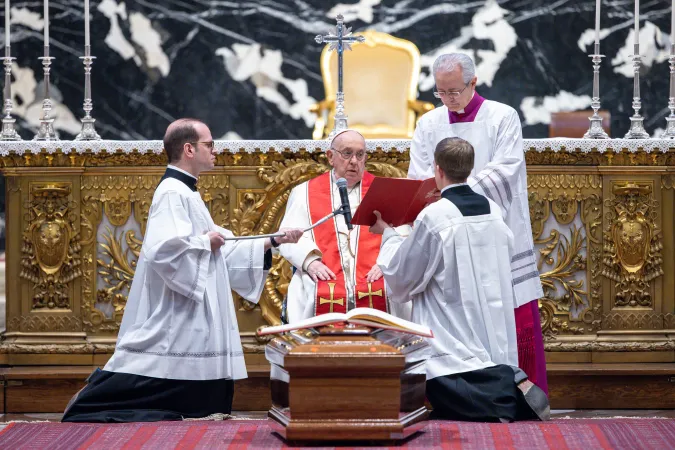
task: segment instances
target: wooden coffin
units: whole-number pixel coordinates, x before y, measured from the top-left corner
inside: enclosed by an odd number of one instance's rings
[[[328,326],[313,330],[294,331],[273,339],[266,347],[266,356],[271,365],[272,407],[268,414],[275,430],[283,437],[292,441],[325,441],[400,440],[421,429],[429,413],[425,406],[425,382],[424,359],[420,361],[422,351],[429,346],[423,337],[401,333],[351,325],[334,327]]]

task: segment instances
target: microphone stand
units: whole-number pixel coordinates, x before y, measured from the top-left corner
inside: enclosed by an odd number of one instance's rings
[[[241,236],[226,237],[223,235],[221,235],[225,241],[231,241],[246,240],[267,238],[276,237],[282,237],[287,234],[283,232],[277,232],[279,233],[265,234],[261,235]],[[303,229],[303,233],[309,231],[318,226],[337,215],[345,214],[344,208],[340,207],[327,215],[309,227],[305,229]]]

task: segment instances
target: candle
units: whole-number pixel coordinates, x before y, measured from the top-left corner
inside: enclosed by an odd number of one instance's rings
[[[10,9],[9,0],[5,0],[5,46],[9,46],[10,44]]]
[[[44,0],[44,46],[48,46],[49,44],[49,11],[48,0]]]
[[[635,45],[639,45],[639,0],[635,0],[635,14],[634,12],[635,20],[635,34],[634,43]]]
[[[90,34],[89,13],[89,0],[85,0],[84,12],[85,18],[85,46],[89,46],[90,44]]]
[[[674,46],[675,44],[675,0],[673,0],[671,6],[671,42]]]
[[[601,0],[596,0],[595,23],[595,44],[597,45],[599,44],[600,36],[600,16],[601,4]],[[672,1],[675,2],[675,0]]]

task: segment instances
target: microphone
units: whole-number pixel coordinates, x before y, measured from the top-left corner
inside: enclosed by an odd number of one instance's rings
[[[338,187],[340,195],[342,205],[341,207],[348,230],[352,230],[353,226],[351,223],[352,216],[348,197],[347,186],[347,182],[345,178],[339,178],[336,183]]]

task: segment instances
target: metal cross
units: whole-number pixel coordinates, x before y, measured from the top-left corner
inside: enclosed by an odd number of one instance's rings
[[[330,34],[323,36],[318,34],[315,38],[315,41],[320,44],[329,44],[329,51],[336,50],[338,55],[338,88],[336,96],[336,112],[334,121],[335,123],[331,136],[337,132],[348,128],[347,123],[347,117],[344,113],[343,73],[343,54],[344,50],[351,50],[351,44],[357,42],[365,42],[364,36],[351,36],[351,28],[344,26],[344,18],[341,14],[336,17],[337,24],[335,30],[335,34]]]

